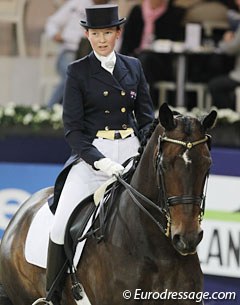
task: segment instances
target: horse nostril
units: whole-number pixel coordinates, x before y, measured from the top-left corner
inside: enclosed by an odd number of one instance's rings
[[[186,250],[186,245],[183,239],[180,234],[175,234],[173,237],[172,241],[175,248],[181,250],[182,252],[185,248]]]
[[[203,230],[201,230],[198,235],[198,237],[197,241],[196,246],[200,243],[203,237]]]

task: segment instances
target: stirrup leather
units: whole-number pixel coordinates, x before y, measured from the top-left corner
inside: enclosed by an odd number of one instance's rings
[[[49,305],[55,305],[51,302],[53,301],[47,301],[46,298],[41,298],[37,299],[34,303],[31,304],[34,305],[41,303]]]

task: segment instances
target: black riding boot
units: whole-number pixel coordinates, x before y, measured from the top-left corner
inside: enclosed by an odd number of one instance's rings
[[[47,296],[47,300],[52,302],[55,305],[60,305],[61,298],[62,294],[62,291],[64,284],[66,276],[66,271],[67,267],[65,263],[66,259],[66,256],[64,251],[64,247],[65,246],[54,243],[50,238],[49,240],[48,253],[47,265],[46,278],[46,287],[47,293],[49,293]],[[50,290],[53,284],[53,282],[55,286],[53,290]],[[59,273],[61,270],[61,276]]]

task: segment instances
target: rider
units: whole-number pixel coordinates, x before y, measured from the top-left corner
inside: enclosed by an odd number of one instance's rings
[[[121,55],[114,51],[115,44],[121,33],[120,25],[125,22],[125,18],[118,19],[118,5],[97,5],[86,8],[86,20],[81,20],[80,24],[85,28],[85,34],[94,50],[87,56],[70,64],[68,68],[63,105],[63,120],[66,140],[72,149],[72,154],[58,178],[55,185],[54,200],[51,210],[55,213],[54,219],[50,233],[47,268],[47,280],[46,289],[49,290],[65,260],[64,247],[64,237],[66,225],[70,215],[79,202],[92,193],[104,182],[114,175],[122,175],[124,168],[121,164],[130,157],[137,154],[139,146],[139,140],[154,119],[154,114],[152,102],[140,62],[134,58]],[[60,296],[57,290],[51,299],[54,305],[59,304]]]

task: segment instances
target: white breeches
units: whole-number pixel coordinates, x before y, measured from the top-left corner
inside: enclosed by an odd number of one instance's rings
[[[73,165],[68,175],[63,188],[58,204],[50,234],[52,241],[58,244],[64,244],[64,238],[66,226],[69,218],[72,212],[78,204],[80,202],[85,198],[95,192],[98,187],[111,177],[103,173],[104,172],[94,170],[92,166],[81,160],[78,164]],[[129,158],[137,154],[139,146],[138,138],[136,136],[123,139],[117,140],[99,139],[95,139],[92,144],[107,157],[121,164]]]

